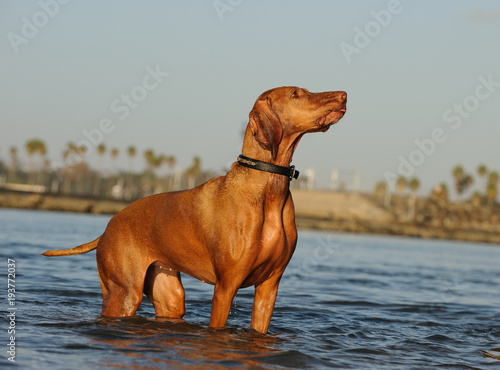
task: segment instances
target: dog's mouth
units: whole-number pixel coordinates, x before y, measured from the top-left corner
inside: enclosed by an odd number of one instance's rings
[[[327,126],[329,126],[336,123],[337,122],[343,117],[346,112],[346,107],[344,107],[339,110],[332,110],[331,112],[324,116],[316,120],[316,125],[320,127]]]

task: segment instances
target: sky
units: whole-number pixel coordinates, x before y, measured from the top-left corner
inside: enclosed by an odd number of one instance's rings
[[[315,92],[343,90],[348,93],[347,114],[329,132],[305,135],[293,156],[298,170],[315,169],[318,182],[327,187],[332,169],[338,169],[342,181],[350,186],[357,172],[362,190],[370,191],[378,180],[394,181],[395,176],[419,177],[422,193],[427,194],[434,185],[443,181],[451,183],[451,169],[459,163],[474,176],[479,163],[500,171],[500,2],[492,0],[466,1],[462,0],[308,1],[280,0],[112,1],[42,0],[36,1],[0,0],[0,159],[9,163],[9,147],[18,146],[21,158],[27,163],[24,147],[27,140],[39,138],[47,144],[48,156],[54,164],[63,163],[62,154],[68,142],[86,145],[90,152],[83,158],[95,168],[112,166],[109,156],[99,161],[95,146],[102,141],[109,148],[120,148],[119,166],[127,168],[126,148],[133,144],[139,152],[134,165],[137,171],[144,167],[142,153],[147,149],[175,156],[179,167],[187,168],[195,155],[201,157],[203,168],[221,171],[229,166],[241,152],[241,133],[248,121],[248,114],[259,94],[273,87],[295,85]]]

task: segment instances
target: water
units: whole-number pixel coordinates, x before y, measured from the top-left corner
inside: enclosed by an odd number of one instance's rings
[[[102,233],[110,217],[49,212],[0,209],[1,299],[0,339],[1,343],[0,368],[15,367],[25,369],[120,368],[129,369],[236,368],[277,369],[294,368],[415,369],[437,367],[452,369],[481,369],[500,366],[500,360],[483,356],[482,350],[498,356],[500,349],[500,246],[429,240],[301,231],[296,252],[282,280],[268,336],[249,330],[253,289],[242,289],[233,303],[227,330],[208,329],[213,287],[188,277],[182,278],[187,293],[185,322],[155,321],[153,308],[146,297],[135,317],[117,320],[99,318],[101,296],[94,252],[84,255],[49,259],[40,255],[44,250],[68,248],[93,239]],[[7,258],[15,259],[16,279],[16,365],[8,361],[7,263]]]

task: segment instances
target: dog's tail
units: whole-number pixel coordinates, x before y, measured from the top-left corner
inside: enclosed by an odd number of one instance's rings
[[[91,251],[97,248],[98,243],[101,236],[98,237],[98,238],[93,241],[76,247],[71,249],[59,250],[50,250],[43,253],[41,254],[49,257],[60,256],[65,256],[83,254]]]

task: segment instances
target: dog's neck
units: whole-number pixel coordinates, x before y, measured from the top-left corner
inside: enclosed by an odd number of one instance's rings
[[[261,144],[256,141],[252,132],[249,128],[247,128],[243,142],[242,155],[253,159],[283,167],[290,167],[294,151],[303,134],[298,134],[289,137],[284,135],[279,146],[278,151],[274,159],[270,150],[264,149]]]
[[[236,162],[231,169],[230,173],[237,176],[241,175],[248,176],[245,181],[248,181],[248,191],[263,195],[267,198],[269,197],[281,203],[285,201],[289,193],[290,177],[268,172],[260,171],[242,166]],[[284,137],[281,142],[275,159],[269,151],[262,147],[255,139],[251,131],[247,129],[244,139],[242,151],[242,155],[249,158],[283,167],[290,167],[294,150],[302,135],[296,135],[295,139]]]

